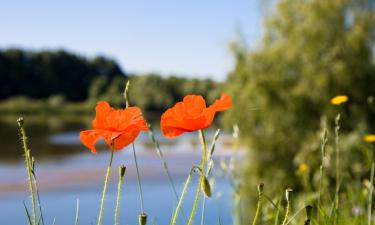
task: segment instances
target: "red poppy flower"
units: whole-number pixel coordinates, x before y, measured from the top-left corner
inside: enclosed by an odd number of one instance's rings
[[[189,95],[185,96],[182,102],[179,102],[162,114],[161,119],[161,129],[164,135],[170,138],[178,136],[186,132],[190,132],[195,131],[206,128],[210,126],[214,118],[216,112],[220,111],[224,111],[228,109],[232,106],[232,101],[229,95],[223,94],[220,99],[217,99],[211,106],[207,107],[205,101],[202,96],[198,95]]]
[[[147,125],[142,115],[141,110],[137,107],[130,107],[123,110],[116,110],[110,107],[109,103],[100,101],[96,107],[96,116],[93,122],[93,128],[95,129],[82,131],[80,133],[80,138],[83,144],[90,149],[91,149],[92,153],[96,153],[95,143],[96,143],[98,139],[103,138],[108,145],[115,150],[119,150],[132,143],[141,131],[147,131],[148,129]]]

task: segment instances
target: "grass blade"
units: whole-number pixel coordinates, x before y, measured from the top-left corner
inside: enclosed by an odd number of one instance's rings
[[[32,225],[31,217],[26,205],[24,201],[23,202],[24,210],[25,210],[29,224],[30,225]]]

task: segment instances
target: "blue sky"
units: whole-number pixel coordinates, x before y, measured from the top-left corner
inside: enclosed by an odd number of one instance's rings
[[[167,75],[174,74],[198,77],[208,77],[223,80],[233,64],[230,52],[227,47],[230,40],[234,38],[239,26],[249,45],[254,45],[261,35],[262,20],[262,12],[259,0],[235,0],[231,1],[223,0],[187,0],[183,1],[171,0],[106,1],[70,0],[59,1],[43,0],[34,1],[18,0],[1,0],[0,5],[0,48],[19,47],[30,49],[52,49],[63,48],[90,57],[100,54],[111,57],[118,61],[124,70],[133,73],[142,73],[155,72]]]

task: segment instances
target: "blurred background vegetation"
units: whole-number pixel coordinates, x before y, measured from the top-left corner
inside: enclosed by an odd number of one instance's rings
[[[256,197],[254,183],[265,182],[271,191],[280,191],[282,187],[293,187],[297,192],[302,186],[306,190],[317,190],[316,186],[321,161],[320,134],[324,127],[328,128],[327,166],[327,187],[334,187],[335,161],[334,149],[335,145],[334,121],[337,114],[341,113],[340,128],[340,145],[342,153],[340,168],[343,174],[343,188],[354,187],[353,181],[362,182],[363,177],[368,177],[374,152],[361,140],[366,133],[375,133],[375,109],[374,105],[375,87],[375,63],[374,59],[375,23],[375,1],[339,0],[326,1],[314,0],[307,1],[281,0],[276,3],[272,16],[266,17],[264,35],[259,47],[248,50],[240,40],[231,44],[236,61],[236,65],[226,81],[226,89],[234,99],[234,108],[223,116],[225,125],[238,124],[242,139],[252,150],[246,166],[248,175],[243,178],[242,189],[253,202]],[[346,104],[335,106],[330,104],[330,99],[337,95],[346,95],[350,98]],[[250,200],[243,197],[245,203]]]
[[[211,100],[220,94],[221,83],[208,79],[187,78],[175,76],[164,77],[157,74],[126,74],[114,60],[104,57],[97,57],[90,59],[63,50],[57,51],[42,51],[38,52],[19,49],[0,50],[0,113],[90,113],[98,100],[106,100],[117,106],[124,105],[122,93],[127,80],[131,81],[133,87],[138,87],[131,89],[132,103],[139,106],[147,112],[160,112],[173,104],[187,94],[192,93],[200,94]]]

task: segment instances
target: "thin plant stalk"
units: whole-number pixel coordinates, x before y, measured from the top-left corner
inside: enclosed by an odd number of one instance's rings
[[[207,146],[204,131],[202,128],[200,131],[200,135],[203,147],[203,152],[201,166],[201,173],[199,182],[196,193],[193,206],[188,223],[188,225],[191,225],[193,222],[197,207],[201,191],[205,177],[204,175],[205,171],[205,167],[207,155]]]
[[[40,197],[39,190],[39,186],[36,179],[35,174],[34,177],[34,181],[35,189],[38,205],[39,210],[42,224],[44,225],[44,219],[43,215],[41,202]]]
[[[258,199],[256,211],[253,221],[252,225],[256,225],[261,212],[262,204],[263,192],[264,184],[262,183],[258,185]]]
[[[218,129],[215,134],[211,145],[210,150],[208,154],[208,167],[206,173],[206,177],[210,177],[209,176],[211,173],[213,167],[213,163],[212,156],[214,152],[216,144],[216,142],[218,138],[220,133],[220,129]],[[203,196],[202,206],[201,215],[201,225],[204,225],[205,218],[206,200],[207,199],[206,196]]]
[[[79,199],[77,199],[76,206],[76,210],[75,221],[75,225],[78,225],[79,223]]]
[[[163,153],[160,147],[159,143],[156,139],[153,133],[151,126],[149,124],[149,132],[148,132],[151,139],[154,144],[161,162],[164,170],[167,175],[168,179],[169,182],[172,188],[176,199],[176,203],[178,204],[180,198],[178,194],[172,177],[168,168],[168,166]],[[181,213],[185,224],[187,221],[187,220],[184,212],[182,208],[181,211]]]
[[[39,186],[37,181],[35,169],[35,162],[34,157],[31,157],[31,171],[33,178],[34,186],[37,200],[40,216],[39,220],[42,220],[41,221],[43,225],[44,225],[44,220],[42,206],[40,198],[39,190]],[[40,221],[39,222],[38,220],[38,224],[40,224]]]
[[[106,194],[108,180],[111,169],[112,164],[113,160],[114,152],[114,146],[112,146],[111,151],[110,161],[109,162],[106,173],[104,185],[103,192],[102,191],[101,205],[99,213],[98,222],[98,223],[96,224],[101,225],[102,213],[103,213],[104,205],[105,198]],[[113,143],[112,145],[114,145],[114,140]]]
[[[35,225],[37,224],[36,219],[37,221],[36,214],[36,209],[35,198],[33,182],[32,174],[32,170],[30,154],[30,150],[28,149],[26,131],[25,133],[24,124],[24,120],[23,118],[19,118],[18,121],[17,120],[20,129],[23,147],[25,156],[25,160],[27,169],[29,188],[30,193],[31,197],[32,206],[33,216],[33,224]]]
[[[340,119],[340,114],[338,114],[335,119],[335,141],[336,159],[336,195],[335,208],[336,212],[338,210],[339,202],[339,197],[340,179],[340,154],[339,137],[339,133],[340,127],[339,123]]]
[[[141,180],[139,170],[137,158],[135,150],[135,146],[133,142],[132,144],[133,154],[136,168],[137,178],[139,192],[139,196],[141,205],[141,213],[144,214],[143,192],[142,189]]]
[[[325,150],[328,139],[328,132],[326,128],[324,128],[322,136],[321,153],[322,158],[320,168],[319,186],[318,195],[318,200],[317,209],[319,210],[321,202],[322,183],[323,179],[324,172],[325,154]],[[320,214],[318,211],[317,216],[317,220],[319,224],[320,222]]]
[[[287,205],[286,206],[286,210],[285,215],[283,220],[282,225],[286,225],[287,223],[288,218],[290,211],[290,192],[293,190],[289,189],[286,189],[285,193]]]
[[[374,189],[373,185],[374,177],[375,163],[373,162],[371,167],[370,182],[369,194],[368,205],[368,210],[367,214],[368,220],[368,225],[371,225],[372,213],[372,205],[373,189]]]
[[[286,225],[290,224],[297,216],[298,215],[304,210],[306,209],[306,206],[303,207],[298,210],[297,211],[285,224]]]
[[[122,185],[123,181],[123,178],[125,174],[126,168],[125,166],[120,166],[119,169],[119,175],[118,188],[116,204],[115,213],[115,225],[118,225],[118,214],[120,202],[121,194]]]
[[[188,187],[191,180],[192,172],[196,169],[200,169],[196,167],[193,167],[190,171],[188,176],[185,182],[185,184],[183,188],[182,192],[177,205],[176,209],[173,214],[172,217],[170,225],[175,225],[179,212],[181,209],[182,204]]]
[[[276,206],[277,210],[275,217],[274,225],[278,225],[279,223],[280,210],[281,211],[280,209],[282,200],[282,194],[279,198],[277,208]]]
[[[205,217],[206,202],[206,198],[207,197],[203,196],[202,205],[201,220],[201,225],[204,225]]]
[[[32,225],[32,220],[30,214],[28,210],[25,202],[23,200],[23,204],[24,208],[28,221],[28,225]]]
[[[321,201],[321,195],[322,183],[324,172],[325,150],[328,139],[328,132],[326,128],[324,128],[322,138],[321,150],[321,154],[322,158],[320,168],[319,188],[318,193],[319,191],[318,200],[318,205],[320,205]]]
[[[140,175],[139,171],[137,158],[136,154],[135,147],[134,143],[132,143],[132,147],[133,153],[136,169],[138,185],[140,202],[141,204],[141,212],[140,216],[146,216],[145,212],[144,211],[143,195],[141,183]],[[128,108],[130,104],[129,103],[129,97],[128,93],[130,85],[130,81],[128,80],[125,86],[125,91],[124,89],[123,95],[125,100],[126,108]]]

